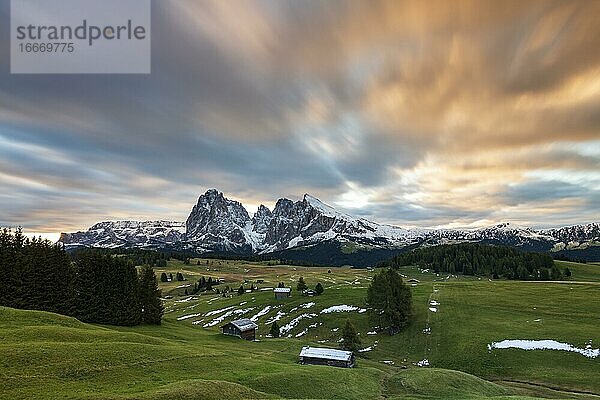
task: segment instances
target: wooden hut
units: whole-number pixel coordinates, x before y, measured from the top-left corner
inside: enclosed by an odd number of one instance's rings
[[[299,355],[299,362],[302,364],[309,364],[333,366],[339,367],[352,368],[355,363],[355,357],[353,352],[327,348],[307,347],[303,347]]]
[[[274,291],[275,299],[283,299],[291,297],[291,288],[275,288]]]
[[[239,320],[232,321],[222,326],[223,334],[227,335],[236,336],[246,340],[255,340],[256,334],[256,330],[259,326],[253,322],[249,319],[241,319]]]

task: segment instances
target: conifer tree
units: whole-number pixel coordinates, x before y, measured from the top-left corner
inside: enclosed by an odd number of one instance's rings
[[[162,272],[161,275],[161,282],[167,282],[168,280],[167,274],[164,272]]]
[[[238,290],[238,295],[243,295],[245,293],[245,289],[244,289],[243,285],[241,285]]]
[[[301,292],[307,289],[308,288],[303,278],[304,277],[300,277],[297,284],[297,291],[300,292]]]
[[[160,325],[162,317],[164,313],[164,308],[161,298],[161,291],[159,290],[154,271],[151,267],[147,266],[141,268],[139,276],[140,286],[139,296],[140,294],[140,302],[142,310],[142,323],[149,324]]]
[[[405,328],[410,322],[412,315],[412,300],[410,288],[405,285],[401,277],[396,270],[390,268],[381,271],[375,275],[368,289],[366,302],[369,308],[369,312],[372,324],[387,329],[390,334],[394,334]]]
[[[321,283],[320,282],[316,284],[315,291],[317,295],[321,295],[324,291],[324,289]]]
[[[271,326],[270,333],[270,335],[274,338],[279,338],[280,336],[280,328],[277,322],[278,321],[274,321]]]
[[[342,331],[342,341],[340,342],[340,346],[343,350],[356,352],[360,349],[361,343],[355,328],[349,319],[347,319],[344,327]]]

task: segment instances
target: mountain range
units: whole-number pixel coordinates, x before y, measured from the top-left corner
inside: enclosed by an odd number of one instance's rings
[[[587,260],[600,260],[600,223],[593,223],[553,229],[537,230],[505,223],[489,227],[469,230],[408,228],[380,224],[361,218],[356,218],[341,212],[307,194],[298,202],[283,198],[278,200],[272,211],[262,204],[252,218],[240,202],[227,199],[222,193],[212,188],[199,197],[185,222],[159,221],[122,221],[97,223],[84,232],[62,233],[59,241],[69,249],[81,247],[120,248],[167,248],[191,251],[198,253],[272,254],[283,258],[329,265],[344,263],[360,263],[373,264],[401,251],[424,245],[465,242],[478,242],[513,246],[525,250],[548,251]]]

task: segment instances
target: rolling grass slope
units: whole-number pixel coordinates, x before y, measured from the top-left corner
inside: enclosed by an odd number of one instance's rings
[[[393,337],[375,333],[365,313],[360,312],[373,271],[344,268],[306,268],[220,260],[193,260],[190,266],[173,260],[164,271],[171,272],[182,271],[189,281],[161,284],[164,296],[174,296],[166,301],[167,312],[162,327],[110,327],[85,324],[74,319],[47,313],[0,308],[0,399],[15,399],[151,399],[328,398],[351,399],[517,398],[536,397],[565,398],[594,398],[600,391],[600,358],[590,359],[576,353],[546,350],[488,349],[486,344],[505,339],[556,339],[581,347],[590,341],[596,349],[600,340],[597,327],[600,298],[599,273],[589,266],[573,265],[574,281],[582,274],[588,283],[513,282],[437,275],[407,267],[401,271],[406,277],[420,280],[413,289],[415,321],[406,331]],[[291,299],[276,301],[270,291],[259,291],[225,299],[214,293],[185,297],[183,286],[191,284],[202,275],[224,278],[234,290],[246,280],[264,289],[283,281],[294,289],[298,277],[302,275],[311,287],[320,281],[325,287],[324,295],[308,298],[295,293]],[[365,349],[355,369],[299,365],[296,358],[303,345],[336,347],[341,328],[348,317],[357,327]],[[257,343],[220,335],[219,330],[222,321],[258,315]],[[283,339],[266,338],[272,320],[278,316],[280,326],[290,326]],[[322,313],[325,309],[342,305],[357,306],[355,311]],[[417,367],[421,360],[428,360],[431,367]],[[429,310],[432,301],[436,301],[435,312]]]

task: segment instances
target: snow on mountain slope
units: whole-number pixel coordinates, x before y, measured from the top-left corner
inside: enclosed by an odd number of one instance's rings
[[[199,197],[198,202],[193,208],[186,222],[186,240],[201,249],[206,250],[229,251],[242,249],[248,246],[252,249],[252,245],[255,241],[251,220],[245,208],[239,202],[226,199],[221,192],[211,189]]]
[[[61,235],[60,242],[70,246],[117,247],[158,247],[175,244],[201,251],[231,251],[247,253],[266,253],[331,241],[342,243],[348,242],[367,247],[384,249],[399,248],[409,245],[429,245],[470,241],[500,244],[545,251],[552,249],[556,251],[568,248],[583,248],[590,245],[600,245],[600,227],[598,223],[538,231],[506,223],[484,228],[467,230],[447,229],[412,229],[380,224],[361,218],[356,218],[339,211],[307,193],[299,200],[279,199],[272,211],[261,204],[252,219],[241,203],[225,198],[222,192],[212,189],[199,197],[185,223],[160,221],[139,222],[131,221],[104,222],[95,225],[87,231]]]
[[[114,221],[97,223],[84,232],[68,233],[62,233],[59,241],[69,247],[85,246],[90,247],[116,248],[121,247],[148,247],[179,243],[185,238],[185,226],[182,222],[160,221],[148,221],[144,222],[130,221]]]

